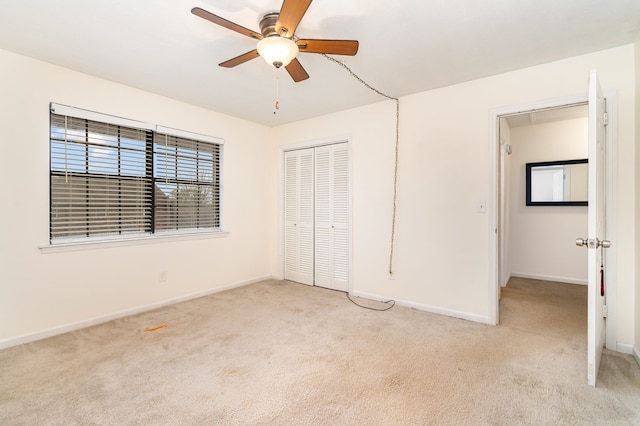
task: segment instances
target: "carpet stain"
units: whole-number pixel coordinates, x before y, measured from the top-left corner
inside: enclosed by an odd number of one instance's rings
[[[145,332],[154,332],[161,329],[168,327],[168,324],[164,324],[158,326],[144,329]]]
[[[224,343],[229,343],[239,338],[241,336],[238,334],[226,334],[219,337],[219,340]]]
[[[403,386],[403,382],[401,378],[397,375],[393,375],[395,376],[387,377],[385,380],[385,385],[390,388],[394,388],[395,389],[400,387]]]
[[[235,368],[231,369],[224,369],[222,373],[226,376],[242,376],[247,374],[247,369],[245,368]]]

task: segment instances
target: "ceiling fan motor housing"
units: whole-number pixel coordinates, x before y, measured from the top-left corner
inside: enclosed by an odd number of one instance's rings
[[[276,68],[279,68],[289,63],[298,54],[298,48],[292,39],[280,35],[276,30],[279,17],[279,13],[274,12],[266,14],[261,20],[260,25],[261,32],[264,38],[258,44],[257,49],[259,53],[265,60]],[[288,30],[282,27],[281,32],[285,35]]]
[[[276,30],[276,25],[279,17],[279,13],[275,12],[266,14],[261,20],[259,25],[262,35],[266,38],[272,36],[279,35]]]

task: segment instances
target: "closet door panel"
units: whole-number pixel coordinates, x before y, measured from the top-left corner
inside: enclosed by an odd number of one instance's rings
[[[314,156],[313,149],[306,149],[299,151],[299,177],[298,200],[298,270],[299,282],[310,285],[314,284],[314,237],[313,233],[314,225],[314,172],[313,168],[314,164]]]
[[[284,279],[297,281],[297,244],[298,237],[297,232],[297,189],[298,185],[297,168],[298,158],[297,154],[290,152],[285,152],[284,198],[284,214],[285,218],[284,229]]]
[[[313,285],[313,258],[314,254],[313,221],[313,149],[285,152],[284,213],[285,218],[284,231],[284,274],[286,279],[306,284]]]
[[[332,197],[331,160],[331,152],[330,147],[319,147],[315,149],[315,259],[315,284],[323,287],[332,288],[332,247],[331,223],[332,219],[331,210]]]
[[[333,232],[332,245],[333,274],[332,278],[333,282],[332,288],[344,291],[348,291],[349,287],[349,202],[350,198],[349,187],[349,158],[348,145],[346,143],[338,145],[334,145],[332,154],[332,228]]]
[[[315,207],[316,215],[315,230],[316,240],[315,283],[319,286],[344,291],[348,291],[348,220],[349,216],[348,167],[348,152],[346,144],[338,144],[315,148]]]

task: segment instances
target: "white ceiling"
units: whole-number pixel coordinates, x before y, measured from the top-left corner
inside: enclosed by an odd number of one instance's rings
[[[369,90],[342,68],[317,54],[302,53],[298,57],[311,78],[295,84],[283,69],[279,74],[280,111],[274,115],[274,69],[258,58],[232,69],[217,67],[219,63],[255,48],[255,41],[195,16],[189,10],[197,6],[236,23],[259,32],[258,21],[265,12],[280,10],[280,0],[0,0],[0,48],[270,126],[282,124],[380,101],[385,99]],[[311,4],[296,33],[301,38],[356,39],[360,42],[359,53],[353,57],[338,57],[364,80],[382,92],[397,97],[630,43],[640,34],[640,1],[636,0],[385,0],[317,0]]]

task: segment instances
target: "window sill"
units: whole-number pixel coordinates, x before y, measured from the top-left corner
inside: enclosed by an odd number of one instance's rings
[[[107,248],[122,247],[138,245],[182,241],[217,238],[223,238],[228,236],[229,232],[219,230],[217,231],[198,231],[174,233],[167,233],[148,235],[117,238],[94,238],[83,240],[75,240],[37,246],[42,254],[67,252],[85,250]]]

